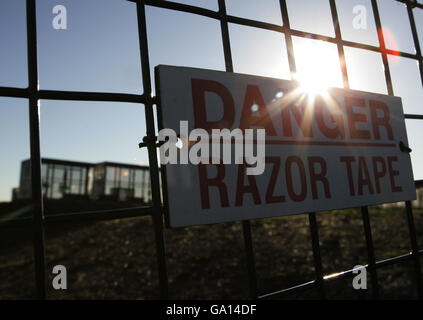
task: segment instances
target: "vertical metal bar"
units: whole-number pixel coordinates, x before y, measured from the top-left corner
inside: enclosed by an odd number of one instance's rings
[[[371,276],[373,297],[376,299],[379,297],[379,291],[377,274],[375,266],[375,257],[372,237],[369,216],[368,211],[368,207],[363,207],[361,208],[363,224],[365,235],[366,241],[366,245],[368,256],[368,261],[369,269]],[[330,4],[332,16],[333,23],[335,31],[335,35],[337,40],[338,53],[341,65],[341,70],[343,77],[344,87],[349,89],[349,83],[344,52],[342,42],[342,38],[337,11],[335,0],[330,0]]]
[[[102,189],[101,194],[102,196],[106,195],[108,181],[107,178],[107,167],[104,163],[104,165],[102,165],[103,172],[102,181]]]
[[[417,241],[414,221],[411,202],[406,200],[406,211],[409,230],[411,244],[413,257],[414,261],[415,274],[418,296],[421,300],[423,297],[423,292],[421,271],[421,267],[419,257],[417,254],[418,250],[418,246]],[[418,59],[421,81],[423,86],[423,62],[421,49],[418,37],[416,25],[413,13],[413,9],[411,5],[407,2],[407,10],[409,18],[414,43]]]
[[[343,77],[343,83],[345,88],[349,88],[349,84],[346,63],[344,53],[344,49],[342,44],[342,40],[340,27],[335,0],[330,0],[330,5],[332,17],[333,25],[335,30],[335,34],[338,52],[341,68],[342,75]]]
[[[141,177],[142,181],[141,179],[141,184],[142,192],[141,192],[143,199],[144,202],[147,202],[147,198],[145,196],[145,170],[143,169],[141,171],[142,173]]]
[[[228,72],[233,72],[233,66],[231,50],[230,44],[230,40],[228,28],[227,14],[226,9],[225,0],[219,0],[218,3],[219,7],[221,31],[222,37],[224,54],[226,70]]]
[[[248,273],[249,281],[249,288],[250,298],[255,299],[258,297],[257,280],[255,259],[254,252],[250,221],[242,221],[244,243],[245,247]],[[226,72],[233,72],[233,65],[231,51],[227,17],[225,2],[225,0],[218,0],[219,7],[221,30],[225,60]]]
[[[319,243],[318,228],[316,218],[316,214],[313,212],[309,214],[309,221],[312,243],[313,255],[314,259],[316,279],[316,283],[318,288],[321,299],[325,299],[325,291],[323,281],[323,270],[321,258],[320,244]]]
[[[69,170],[69,182],[68,191],[67,191],[70,195],[72,186],[73,180],[73,168],[72,166],[68,166]],[[68,184],[65,181],[66,185]]]
[[[371,276],[373,297],[376,299],[379,297],[379,292],[377,274],[375,266],[375,257],[373,244],[370,223],[368,211],[368,207],[362,207],[361,209],[364,229],[366,241],[366,245],[368,256],[368,261],[369,269]],[[335,31],[335,35],[338,49],[338,53],[340,61],[343,78],[344,87],[349,89],[349,83],[344,51],[342,43],[342,38],[337,11],[335,0],[330,0],[331,14],[332,12],[332,19]]]
[[[293,76],[296,72],[296,67],[295,58],[292,40],[290,25],[288,13],[287,8],[286,0],[280,0],[280,6],[283,23],[283,25],[285,29],[285,39],[288,56],[289,67],[290,67],[291,78],[292,80]]]
[[[393,95],[393,90],[391,78],[389,65],[387,57],[386,49],[385,45],[384,36],[382,30],[381,22],[378,8],[377,1],[375,0],[371,0],[374,17],[377,30],[380,49],[382,56],[383,63],[384,67],[386,83],[387,83],[387,90],[389,95]]]
[[[40,138],[39,131],[39,124],[38,87],[37,47],[36,18],[36,11],[35,0],[26,0],[27,45],[28,80],[29,102],[29,114],[30,136],[31,169],[32,199],[34,206],[33,217],[34,243],[35,272],[37,295],[39,299],[47,299],[46,289],[45,260],[45,246],[43,220],[44,218],[42,193],[41,170]]]
[[[49,164],[45,164],[46,171],[45,184],[45,188],[44,192],[43,197],[47,199],[49,190],[50,183],[49,178],[50,180],[50,168],[49,170],[50,165]],[[42,163],[41,165],[43,165]]]
[[[84,194],[87,195],[88,195],[89,178],[89,170],[91,170],[91,168],[89,167],[85,167],[86,171],[85,176],[85,185],[84,183],[85,190]],[[92,176],[94,176],[94,172],[91,173],[93,173]],[[94,170],[93,168],[92,170]]]
[[[419,299],[423,299],[423,291],[422,280],[420,260],[418,253],[419,250],[417,240],[415,227],[413,215],[412,210],[412,206],[410,201],[405,201],[406,209],[407,219],[409,231],[410,239],[412,250],[412,254],[414,263],[415,275],[415,280]]]
[[[55,178],[55,165],[53,164],[51,165],[52,175],[51,180],[50,195],[50,199],[53,199],[54,192]]]
[[[253,244],[251,230],[251,225],[249,220],[245,220],[247,221],[242,221],[244,241],[246,253],[247,266],[249,279],[249,283],[250,297],[252,299],[257,299],[258,294],[256,268]]]
[[[135,197],[135,193],[136,183],[135,181],[136,171],[135,169],[131,169],[131,179],[132,181],[128,184],[130,184],[130,188],[133,190],[134,194]]]
[[[150,170],[150,178],[152,195],[153,209],[153,221],[155,232],[156,250],[158,266],[160,289],[160,296],[163,300],[168,298],[168,281],[165,246],[163,226],[163,217],[161,209],[160,189],[159,180],[159,172],[157,154],[154,118],[153,104],[151,96],[152,89],[151,84],[149,56],[148,52],[147,31],[145,9],[145,0],[138,0],[136,4],[137,10],[138,30],[142,71],[143,87],[144,94],[146,98],[145,109],[146,125],[148,141],[147,145],[148,151]]]
[[[123,169],[119,167],[115,167],[115,188],[116,186],[116,182],[117,184],[117,188],[120,189],[121,187],[122,170]]]
[[[323,281],[323,268],[322,266],[321,255],[316,217],[315,213],[308,213],[309,219],[310,230],[312,242],[312,246],[316,278],[316,282],[319,292],[320,298],[324,300],[326,296]],[[285,30],[285,37],[286,45],[288,53],[288,60],[291,74],[291,78],[296,72],[296,65],[291,33],[289,18],[287,7],[286,0],[280,0],[280,7],[284,26]]]
[[[376,262],[375,258],[374,249],[371,230],[370,221],[368,211],[368,207],[361,207],[363,225],[365,233],[367,253],[368,257],[368,268],[371,276],[372,288],[373,298],[378,300],[379,296],[379,288],[377,274],[375,266]]]
[[[83,194],[83,167],[79,167],[79,173],[80,171],[79,178],[79,183],[78,190],[78,194]]]
[[[412,6],[408,4],[407,5],[407,10],[409,18],[414,43],[416,51],[416,55],[418,56],[418,61],[422,86],[423,84],[423,62],[421,49],[418,37],[416,25]],[[417,9],[419,10],[423,10],[423,9]]]
[[[394,96],[389,64],[387,56],[385,43],[377,2],[377,0],[371,0],[374,18],[378,36],[380,51],[382,55],[383,64],[385,73],[385,78],[387,86],[388,95]],[[374,251],[369,220],[367,207],[362,209],[363,223],[366,236],[366,244],[368,252],[369,267],[371,274],[372,279],[373,295],[374,299],[379,297],[379,288],[377,278],[377,272],[374,267],[375,261]]]

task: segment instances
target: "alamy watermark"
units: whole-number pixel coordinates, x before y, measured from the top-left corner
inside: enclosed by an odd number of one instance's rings
[[[352,285],[355,290],[366,290],[367,288],[367,271],[365,266],[360,265],[356,265],[353,269],[353,273],[358,275],[353,278]]]
[[[188,133],[188,121],[180,121],[180,132],[179,137],[173,129],[163,129],[159,131],[158,140],[163,143],[160,147],[160,161],[162,165],[171,164],[196,164],[231,164],[233,160],[235,164],[247,164],[246,175],[259,175],[263,173],[265,168],[265,129],[234,129],[231,131],[228,129],[212,129],[210,134],[205,129],[197,128]],[[256,145],[256,155],[254,155],[254,145]],[[235,149],[234,154],[231,153],[233,148]],[[253,137],[256,131],[256,139]]]
[[[55,290],[67,290],[67,270],[65,266],[61,265],[57,265],[53,267],[52,273],[57,275],[53,277],[52,285]]]
[[[55,15],[52,21],[52,25],[55,30],[67,30],[67,10],[65,6],[63,5],[57,5],[53,7],[52,12]]]
[[[67,8],[63,5],[55,5],[52,10],[52,13],[55,15],[52,21],[52,25],[55,30],[67,30]],[[354,6],[352,12],[355,15],[352,21],[353,28],[357,30],[361,29],[366,30],[367,28],[367,9],[365,5],[359,4]]]
[[[365,5],[355,5],[353,8],[353,14],[355,15],[352,21],[353,28],[356,30],[361,30],[359,29],[367,30],[367,9]]]

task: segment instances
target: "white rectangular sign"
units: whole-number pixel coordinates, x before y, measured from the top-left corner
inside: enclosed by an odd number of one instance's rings
[[[173,130],[182,136],[189,136],[181,131],[181,121],[186,121],[188,135],[193,129],[202,128],[209,132],[213,129],[240,129],[244,132],[251,128],[264,128],[266,132],[265,141],[254,141],[255,151],[262,142],[265,152],[257,155],[257,164],[236,164],[233,155],[231,164],[194,164],[186,158],[196,142],[183,140],[183,147],[177,151],[182,160],[177,164],[163,165],[165,181],[164,201],[167,209],[169,223],[172,227],[198,225],[354,207],[415,199],[416,195],[409,153],[403,146],[408,146],[401,98],[352,90],[333,88],[317,95],[305,92],[297,82],[263,77],[183,67],[157,66],[156,71],[156,82],[159,99],[159,127]],[[260,163],[265,165],[262,174],[247,174],[246,169],[253,166],[259,167]],[[231,142],[232,153],[238,143]]]

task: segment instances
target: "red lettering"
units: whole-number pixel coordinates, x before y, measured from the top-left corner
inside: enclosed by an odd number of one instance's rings
[[[364,157],[358,157],[358,195],[363,195],[363,188],[366,184],[367,185],[369,190],[369,193],[372,194],[374,193],[373,188],[370,177],[369,171]]]
[[[202,128],[210,132],[213,129],[231,128],[233,124],[235,116],[234,101],[230,91],[223,85],[217,81],[197,79],[192,79],[191,81],[193,102],[195,128]],[[223,117],[218,121],[208,121],[207,118],[205,96],[205,92],[212,92],[218,95],[223,100]]]
[[[352,162],[355,162],[355,157],[349,156],[342,156],[344,157],[340,157],[340,161],[343,162],[345,162],[347,168],[347,172],[349,185],[350,195],[353,196],[355,195],[355,191],[354,186],[352,171]]]
[[[244,100],[243,108],[240,123],[240,129],[242,130],[253,127],[264,127],[266,130],[266,134],[270,136],[276,136],[277,134],[270,116],[268,112],[259,88],[257,85],[248,85],[247,88]],[[259,105],[257,111],[258,115],[253,115],[252,106],[255,104]]]
[[[380,101],[370,100],[370,111],[373,129],[374,134],[374,138],[377,140],[381,140],[380,134],[379,127],[384,126],[388,135],[389,140],[393,140],[394,139],[393,135],[393,131],[391,126],[389,122],[390,120],[390,114],[389,109],[386,104]],[[377,110],[379,110],[383,111],[383,116],[378,118],[377,114]]]
[[[325,160],[321,157],[309,157],[308,160],[310,179],[312,194],[313,199],[318,199],[317,185],[317,181],[319,181],[323,184],[325,196],[327,198],[331,198],[330,188],[329,187],[329,183],[326,177],[327,171],[327,166]],[[314,164],[319,164],[320,166],[320,173],[316,173],[315,170]]]
[[[345,98],[346,106],[346,111],[347,113],[349,130],[351,139],[370,139],[370,132],[367,130],[360,130],[356,128],[356,123],[359,122],[363,123],[367,121],[367,114],[358,113],[354,112],[353,107],[365,108],[365,100],[361,98],[347,97]]]
[[[330,108],[327,107],[321,97],[317,97],[315,105],[315,118],[320,131],[328,138],[333,139],[340,137],[343,139],[345,138],[345,130],[343,118],[344,117],[340,114],[335,115],[330,113],[330,120],[336,125],[331,129],[326,123],[324,119],[324,113],[329,112]]]
[[[309,138],[313,137],[312,126],[312,117],[311,108],[307,108],[307,107],[303,105],[297,106],[290,104],[291,105],[286,105],[282,107],[282,116],[283,132],[284,136],[290,137],[294,136],[293,135],[291,120],[291,114],[293,115],[302,132],[304,137],[309,137]]]
[[[240,164],[239,166],[238,164],[238,175],[237,184],[236,197],[235,206],[242,206],[243,202],[243,197],[245,193],[251,193],[251,194],[256,205],[261,204],[260,196],[255,178],[253,175],[247,175],[248,179],[249,185],[244,185],[245,175],[246,177],[245,170],[246,172],[244,164]]]
[[[211,166],[213,165],[198,164],[199,175],[199,179],[200,191],[201,197],[202,209],[209,209],[210,207],[209,191],[209,187],[213,186],[218,188],[220,196],[221,204],[222,207],[229,207],[228,193],[226,185],[223,181],[225,174],[225,165],[221,164],[215,165],[217,169],[217,174],[215,178],[207,178],[207,166]]]
[[[280,157],[266,157],[266,162],[269,163],[273,163],[273,168],[267,190],[266,195],[266,203],[278,203],[285,202],[285,196],[282,195],[278,196],[274,196],[274,190],[277,180],[280,168],[281,162],[281,161]]]
[[[376,189],[376,193],[381,193],[380,180],[380,178],[383,178],[386,174],[386,167],[384,159],[381,157],[372,157],[372,159],[374,175]],[[378,168],[378,163],[382,164],[381,165],[380,171]]]
[[[287,190],[290,197],[293,201],[298,202],[302,201],[307,197],[306,175],[304,165],[302,161],[299,157],[295,156],[289,156],[285,163],[285,171]],[[296,194],[294,190],[294,184],[292,178],[292,163],[296,163],[299,170],[300,176],[300,183],[301,189],[299,194]]]
[[[399,159],[395,156],[392,156],[387,158],[388,164],[388,169],[390,177],[391,187],[392,192],[402,192],[402,187],[395,184],[395,176],[397,176],[399,175],[399,171],[393,169],[393,162],[399,161],[397,160]]]

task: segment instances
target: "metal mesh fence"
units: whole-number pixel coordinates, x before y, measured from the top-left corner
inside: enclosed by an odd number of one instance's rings
[[[26,0],[28,79],[28,88],[0,87],[0,96],[9,97],[26,98],[29,102],[32,197],[32,207],[33,217],[10,220],[1,224],[1,229],[13,226],[32,226],[34,235],[33,239],[35,263],[35,275],[38,298],[46,300],[46,265],[44,232],[46,226],[59,222],[72,221],[95,221],[130,217],[151,216],[154,226],[156,250],[161,298],[168,298],[168,282],[162,206],[161,199],[154,115],[157,99],[151,95],[152,89],[149,51],[147,37],[146,6],[153,6],[202,16],[217,20],[220,24],[226,71],[234,72],[228,23],[275,31],[285,35],[288,60],[291,74],[296,73],[296,59],[293,46],[293,37],[299,37],[320,40],[337,45],[344,87],[349,89],[349,80],[344,52],[345,47],[363,49],[381,54],[388,95],[394,95],[388,56],[393,55],[414,59],[418,63],[421,80],[423,85],[423,61],[413,9],[423,11],[423,4],[410,0],[396,0],[406,6],[415,48],[415,54],[388,49],[385,42],[377,0],[371,0],[375,24],[378,31],[378,46],[343,40],[341,33],[337,8],[335,0],[328,0],[335,33],[333,37],[297,30],[290,27],[290,19],[285,0],[279,0],[283,26],[244,18],[227,14],[225,0],[218,0],[218,11],[198,7],[174,2],[158,0],[132,0],[136,5],[143,86],[143,94],[131,94],[63,91],[57,90],[39,90],[38,85],[36,11],[35,0]],[[86,101],[132,102],[144,105],[147,132],[144,143],[148,150],[150,170],[152,206],[140,207],[89,212],[65,213],[52,216],[44,216],[41,174],[39,99]],[[254,249],[250,221],[242,221],[243,237],[245,246],[250,294],[250,298],[276,298],[310,288],[316,288],[321,298],[325,298],[325,290],[326,282],[345,277],[351,274],[353,270],[342,271],[330,277],[325,276],[323,272],[316,213],[308,213],[315,271],[315,278],[309,282],[293,287],[260,295],[258,291]],[[408,223],[410,244],[412,249],[410,253],[381,261],[376,261],[368,210],[367,206],[361,209],[368,259],[366,267],[371,275],[372,291],[373,298],[379,298],[378,269],[410,260],[414,265],[415,284],[419,298],[423,298],[423,289],[421,275],[420,257],[423,253],[418,247],[411,203],[407,200],[404,211]],[[405,114],[406,119],[423,120],[423,114]]]

